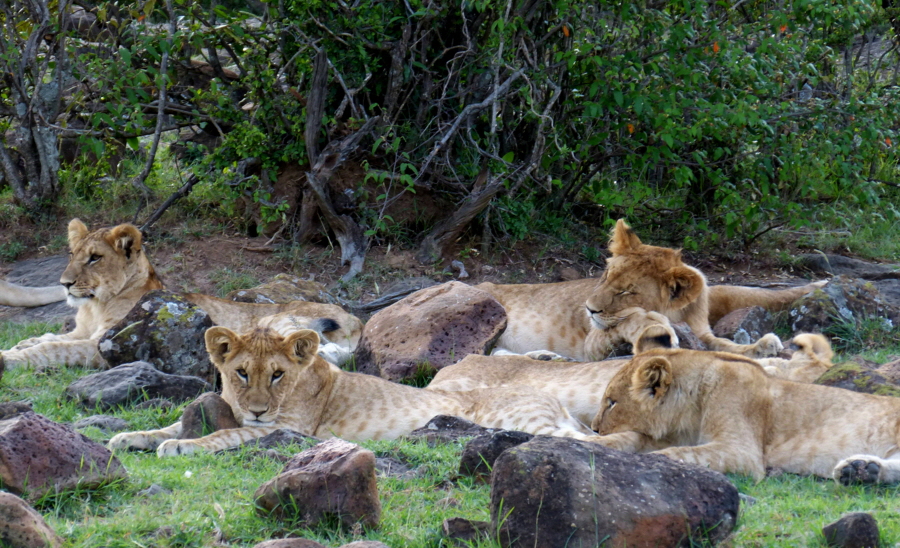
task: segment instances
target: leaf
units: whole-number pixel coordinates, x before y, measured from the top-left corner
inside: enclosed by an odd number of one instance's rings
[[[148,0],[144,5],[143,12],[144,10],[144,15],[149,18],[151,14],[155,7],[156,0]]]
[[[670,148],[673,148],[673,145],[674,141],[671,135],[667,134],[660,134],[660,139],[664,141],[666,145]]]
[[[620,107],[623,106],[624,102],[624,96],[622,92],[620,91],[615,91],[613,94],[615,101]]]
[[[514,158],[514,152],[510,151],[502,157],[503,161],[507,163],[512,163],[512,162]]]

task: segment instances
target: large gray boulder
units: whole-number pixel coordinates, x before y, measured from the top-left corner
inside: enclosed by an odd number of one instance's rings
[[[160,398],[179,402],[192,400],[204,392],[210,391],[213,387],[202,379],[190,376],[169,375],[158,370],[147,362],[136,362],[118,366],[106,371],[95,373],[76,380],[65,389],[65,397],[75,400],[88,409],[102,408],[107,409],[153,399]]]
[[[179,295],[165,290],[155,290],[146,294],[134,307],[125,318],[108,331],[101,339],[98,346],[102,357],[112,366],[139,361],[148,362],[161,371],[170,374],[196,376],[212,382],[216,371],[209,359],[205,344],[204,333],[213,324],[208,314]]]
[[[722,317],[713,328],[713,332],[717,337],[729,339],[739,344],[754,344],[763,336],[773,331],[775,326],[772,314],[761,306],[754,306],[735,310]]]
[[[412,380],[425,369],[432,371],[457,362],[468,354],[484,354],[491,348],[506,326],[507,321],[506,312],[500,303],[485,291],[454,281],[418,291],[375,314],[365,325],[360,343],[356,351],[356,366],[358,371],[380,376],[393,381]]]
[[[900,309],[890,304],[883,298],[878,289],[872,282],[843,276],[831,280],[824,286],[802,297],[793,303],[788,313],[790,325],[792,332],[821,332],[841,323],[847,323],[853,326],[859,326],[864,319],[873,318],[882,322],[885,330],[893,329],[900,321]]]
[[[724,475],[704,468],[682,464],[661,455],[626,454],[599,445],[566,438],[537,437],[530,441],[507,450],[494,461],[491,488],[491,519],[502,546],[521,547],[546,546],[575,548],[605,546],[651,547],[689,546],[693,542],[718,543],[730,534],[738,517],[739,493]]]
[[[33,500],[37,499],[48,492],[58,492],[79,488],[93,488],[109,482],[127,477],[127,471],[108,449],[67,426],[56,423],[32,412],[26,412],[0,421],[0,480],[6,490]]]

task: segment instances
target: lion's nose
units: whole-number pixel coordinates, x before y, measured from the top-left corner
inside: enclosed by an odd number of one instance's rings
[[[589,307],[591,306],[586,306],[587,311],[589,314],[590,315],[596,314],[602,312],[602,310],[594,310]]]
[[[73,284],[74,286],[74,282],[67,282],[61,281],[60,283],[68,290]]]

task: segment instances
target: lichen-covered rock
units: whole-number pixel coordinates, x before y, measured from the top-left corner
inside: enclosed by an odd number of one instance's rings
[[[739,508],[739,493],[724,475],[698,466],[685,465],[661,455],[626,454],[596,444],[565,438],[539,436],[528,442],[504,451],[494,462],[491,486],[491,520],[501,545],[516,547],[590,547],[605,546],[630,548],[688,546],[695,542],[714,544],[726,538],[734,528]]]
[[[740,344],[754,344],[763,336],[774,331],[774,318],[770,312],[760,306],[755,306],[732,311],[719,320],[713,328],[713,332],[717,337],[726,338]]]
[[[859,326],[861,321],[867,318],[881,319],[885,330],[893,329],[900,320],[900,310],[886,302],[880,294],[876,286],[871,282],[841,276],[831,280],[824,286],[795,301],[788,313],[791,330],[795,333],[802,332],[821,332],[838,323],[843,322]]]
[[[455,281],[418,291],[377,313],[366,323],[356,354],[357,371],[380,376],[393,381],[412,379],[425,367],[432,371],[457,362],[468,354],[484,354],[494,343],[506,327],[506,312],[500,303],[485,291]]]
[[[189,376],[169,375],[158,370],[146,362],[137,362],[118,366],[106,371],[95,373],[76,380],[65,389],[66,398],[78,401],[81,405],[88,409],[102,408],[107,409],[157,398],[180,402],[192,400],[204,392],[211,391],[211,385],[202,379]]]
[[[250,289],[235,290],[229,293],[225,298],[238,302],[265,304],[281,304],[296,301],[302,301],[329,304],[340,304],[335,297],[331,295],[323,284],[310,280],[305,280],[293,275],[281,273],[269,282]]]
[[[814,382],[822,385],[838,387],[864,393],[900,397],[900,385],[886,377],[880,370],[878,365],[860,357],[854,357],[847,361],[833,366]]]
[[[0,491],[0,546],[8,548],[57,548],[61,546],[63,541],[47,524],[39,513],[32,508],[22,499],[10,493]]]
[[[77,488],[92,488],[108,482],[128,477],[126,470],[108,449],[67,426],[56,423],[32,412],[27,412],[19,415],[0,421],[0,479],[4,489],[31,499],[36,499],[48,492],[59,492]]]
[[[125,318],[108,331],[99,341],[99,350],[104,359],[112,366],[139,361],[148,362],[162,372],[178,375],[188,375],[202,378],[210,382],[214,381],[215,369],[209,359],[205,346],[204,333],[213,324],[207,313],[177,294],[163,290],[155,290],[146,294],[135,306]]]

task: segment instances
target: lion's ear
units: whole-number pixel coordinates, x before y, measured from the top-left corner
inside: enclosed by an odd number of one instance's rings
[[[315,331],[307,329],[303,329],[288,335],[285,339],[285,351],[288,357],[301,361],[308,357],[317,353],[320,340],[318,333]]]
[[[671,363],[663,356],[654,356],[643,361],[633,373],[631,391],[634,398],[643,404],[654,403],[660,403],[667,392],[672,382],[672,370]]]
[[[79,218],[73,218],[68,225],[68,241],[70,249],[74,249],[77,245],[88,233],[88,228]]]
[[[670,268],[664,275],[663,282],[669,291],[670,306],[674,309],[681,309],[695,301],[699,298],[705,285],[702,275],[697,271],[691,268],[683,266]]]
[[[133,253],[139,252],[141,248],[142,238],[141,232],[134,226],[126,223],[117,226],[111,229],[106,241],[117,251],[124,254],[126,259],[130,259]]]
[[[633,353],[636,355],[658,348],[673,348],[678,346],[678,339],[676,334],[671,329],[661,324],[653,324],[643,329],[639,336],[637,341],[633,346]]]
[[[207,350],[213,363],[218,367],[224,363],[228,355],[236,349],[237,343],[239,336],[233,331],[226,327],[219,326],[215,326],[208,329],[205,333],[205,342]]]
[[[610,252],[614,255],[619,255],[635,251],[643,244],[630,226],[628,226],[624,219],[619,219],[616,224],[612,232],[609,247]]]

